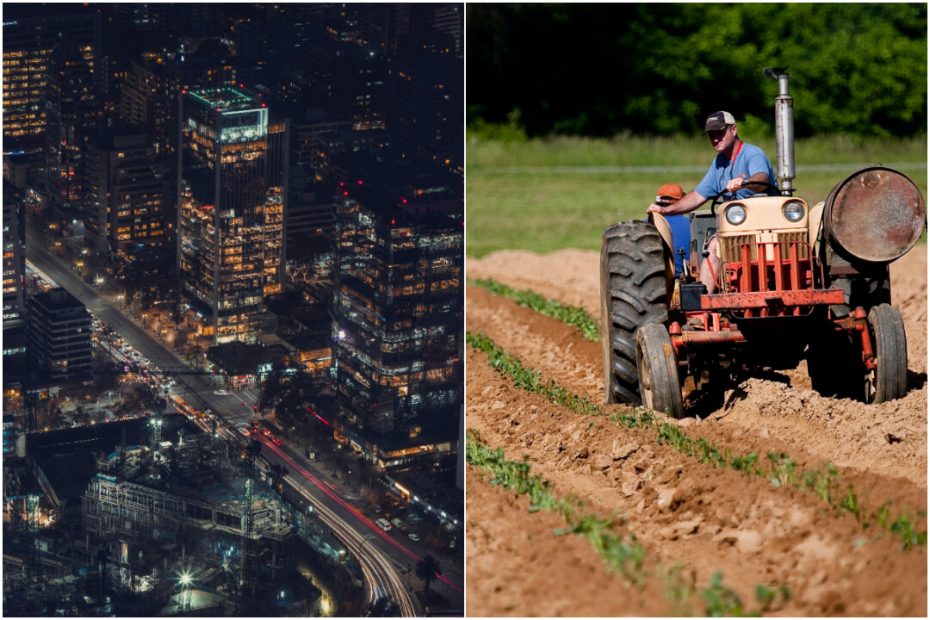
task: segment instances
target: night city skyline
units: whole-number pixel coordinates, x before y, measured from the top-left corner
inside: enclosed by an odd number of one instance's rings
[[[267,616],[464,615],[464,370],[464,6],[455,4],[5,4],[3,8],[3,492],[4,616]]]

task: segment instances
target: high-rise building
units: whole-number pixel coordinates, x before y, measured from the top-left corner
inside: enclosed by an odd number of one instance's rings
[[[141,246],[160,246],[165,244],[164,205],[164,186],[157,157],[148,134],[131,129],[105,131],[97,135],[88,147],[85,204],[85,229],[87,238],[98,249],[122,260],[129,260],[133,250]]]
[[[27,342],[26,310],[24,301],[25,255],[25,214],[24,194],[5,180],[3,180],[3,231],[2,235],[3,249],[3,301],[2,324],[3,364],[4,392],[21,384],[28,363],[26,358]]]
[[[25,219],[23,195],[5,180],[3,186],[3,309],[2,314],[4,329],[10,321],[21,320],[24,310],[25,239]]]
[[[151,135],[154,148],[158,154],[175,154],[177,138],[177,104],[176,99],[179,86],[178,76],[172,74],[170,67],[154,62],[132,63],[126,78],[120,86],[119,111],[119,119],[127,124],[142,127]]]
[[[199,334],[213,337],[215,343],[253,340],[260,332],[256,319],[264,310],[262,297],[280,291],[283,277],[284,228],[287,158],[287,125],[283,122],[270,122],[266,105],[250,92],[239,88],[224,87],[186,91],[181,96],[181,135],[178,164],[178,224],[177,261],[181,289],[188,299]]]
[[[48,124],[58,112],[57,101],[48,99],[53,87],[49,82],[54,72],[53,53],[65,44],[74,48],[87,67],[93,72],[100,46],[101,29],[99,15],[94,11],[78,5],[57,5],[21,4],[4,6],[3,41],[3,119],[4,159],[11,158],[27,162],[32,177],[40,181],[47,164],[46,152]],[[61,50],[69,57],[75,52]]]
[[[427,182],[406,186],[402,193],[386,183],[375,188],[362,181],[346,188],[337,214],[335,280],[333,306],[333,332],[337,390],[341,399],[341,411],[349,428],[364,438],[373,460],[389,463],[385,455],[417,446],[421,454],[442,443],[451,451],[456,437],[462,385],[460,338],[463,313],[463,238],[461,197],[445,183]]]
[[[454,53],[454,39],[449,35],[432,30],[410,36],[392,67],[391,86],[391,118],[392,144],[402,157],[430,161],[435,166],[461,173],[464,168],[464,137],[461,113],[462,89],[464,81],[461,58]]]
[[[82,303],[61,287],[28,298],[28,343],[29,353],[37,367],[45,371],[43,375],[54,381],[69,380],[88,375],[92,369],[91,317]]]
[[[47,97],[48,121],[46,139],[48,197],[52,206],[69,216],[75,216],[84,213],[82,204],[87,145],[102,116],[102,111],[98,106],[93,60],[88,60],[82,45],[69,34],[64,36],[52,54]]]

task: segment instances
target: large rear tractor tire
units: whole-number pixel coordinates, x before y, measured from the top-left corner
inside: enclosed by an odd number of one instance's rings
[[[679,381],[676,354],[667,330],[663,324],[646,324],[638,330],[636,336],[636,358],[639,375],[639,388],[644,406],[659,412],[664,412],[674,418],[680,418],[683,414],[683,406],[681,386]]]
[[[907,390],[907,360],[906,337],[903,321],[899,311],[888,304],[881,304],[871,309],[868,316],[869,330],[877,360],[876,370],[865,370],[865,402],[870,403],[881,403],[903,397]]]
[[[665,251],[661,237],[654,225],[641,221],[620,222],[604,231],[601,254],[601,325],[606,403],[641,404],[636,358],[635,332],[643,325],[664,323],[668,317]]]

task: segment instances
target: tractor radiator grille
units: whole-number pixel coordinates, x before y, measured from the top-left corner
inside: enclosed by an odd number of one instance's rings
[[[743,236],[725,237],[720,238],[720,243],[721,256],[724,262],[737,262],[741,260],[741,246],[748,244],[750,249],[750,259],[755,261],[758,257],[758,248],[756,244],[756,235],[741,235]]]
[[[750,250],[750,260],[754,261],[758,259],[759,246],[757,244],[760,240],[757,235],[739,235],[741,236],[720,237],[720,248],[721,256],[724,262],[740,262],[742,257],[740,248],[744,245],[748,245]],[[797,243],[798,259],[809,259],[809,247],[807,243],[807,232],[802,230],[794,232],[786,232],[778,234],[777,241],[781,246],[780,250],[781,256],[785,261],[790,255],[790,248],[792,243]],[[774,244],[770,243],[767,258],[771,260],[772,248]]]

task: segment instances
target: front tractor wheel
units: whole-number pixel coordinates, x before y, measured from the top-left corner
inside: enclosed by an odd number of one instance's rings
[[[871,309],[868,316],[869,331],[877,361],[877,367],[873,370],[865,369],[865,402],[870,403],[880,403],[896,399],[905,395],[907,387],[907,361],[906,338],[902,317],[897,309],[887,304],[881,304]]]
[[[659,412],[664,412],[674,418],[680,418],[683,414],[682,392],[679,380],[676,355],[668,332],[663,324],[648,324],[639,329],[636,335],[636,360],[639,377],[639,388],[644,406]]]

